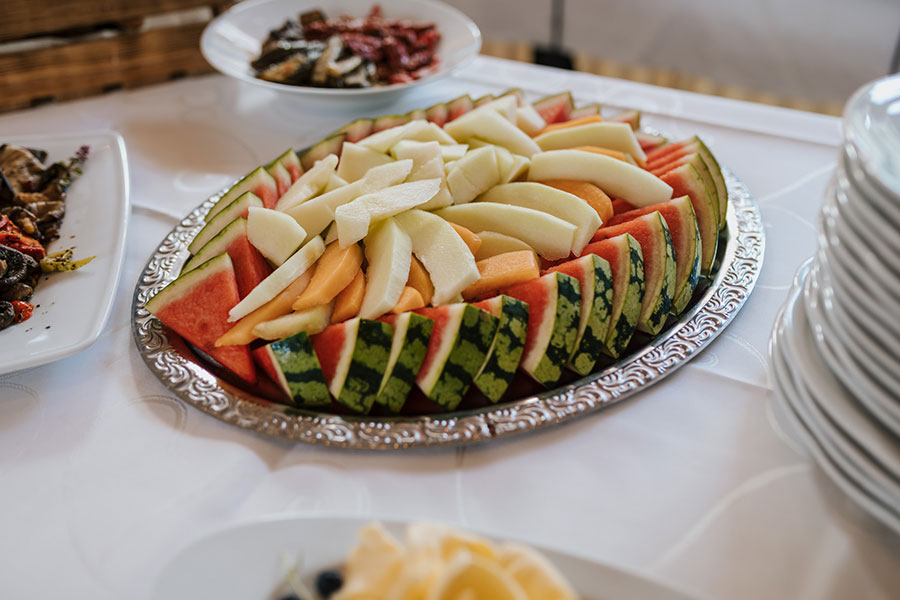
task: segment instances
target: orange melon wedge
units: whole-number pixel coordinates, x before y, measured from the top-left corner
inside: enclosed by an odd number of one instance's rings
[[[605,120],[599,115],[589,115],[584,117],[578,118],[563,122],[550,124],[538,133],[537,135],[542,135],[542,134],[554,131],[597,122],[602,122]]]
[[[476,262],[481,277],[462,291],[463,298],[467,300],[487,298],[508,287],[540,277],[540,266],[533,252],[528,249],[499,254]]]
[[[362,264],[363,254],[359,245],[352,244],[342,249],[337,242],[332,242],[317,261],[316,269],[308,286],[292,305],[294,311],[303,310],[328,303],[351,282]]]
[[[359,267],[356,274],[349,284],[340,292],[335,297],[334,307],[331,318],[332,323],[342,322],[357,316],[361,308],[366,288],[366,281],[364,272]]]
[[[556,188],[574,195],[580,198],[593,208],[600,218],[603,223],[607,222],[614,214],[612,201],[608,195],[601,189],[597,186],[589,182],[576,180],[559,179],[541,181],[540,183]]]

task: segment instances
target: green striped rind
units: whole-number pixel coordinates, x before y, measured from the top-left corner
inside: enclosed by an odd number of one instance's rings
[[[387,364],[392,341],[393,329],[388,323],[366,319],[360,319],[353,351],[344,384],[336,399],[340,404],[360,413],[367,413],[371,408],[378,393],[383,374]]]
[[[582,300],[579,324],[579,338],[569,359],[568,367],[580,375],[589,375],[603,351],[604,341],[608,334],[613,301],[613,286],[611,268],[606,260],[596,255],[592,254],[580,260],[589,260],[591,269],[590,286],[582,286]]]
[[[675,297],[673,301],[672,313],[678,315],[686,308],[692,298],[700,279],[702,251],[702,246],[699,228],[693,208],[690,202],[683,202],[686,206],[685,212],[690,211],[690,218],[685,220],[689,223],[693,225],[695,242],[694,247],[695,250],[690,270],[686,279],[682,284],[680,289],[676,290]]]
[[[188,246],[188,251],[192,254],[197,254],[203,246],[217,235],[237,218],[247,213],[250,207],[264,207],[263,201],[252,192],[246,192],[221,209],[214,217],[207,216],[207,223],[195,236]]]
[[[554,326],[548,343],[543,355],[533,371],[528,374],[539,383],[548,388],[553,386],[561,377],[565,366],[574,348],[578,332],[578,325],[581,303],[580,284],[574,277],[558,272],[553,272],[543,277],[556,277],[556,306]]]
[[[435,383],[430,390],[422,390],[431,400],[449,410],[454,410],[468,390],[485,359],[498,324],[498,319],[486,311],[470,305],[465,305],[456,338],[439,375]]]
[[[434,322],[425,316],[410,312],[399,315],[395,324],[395,332],[392,344],[392,351],[395,344],[402,344],[395,362],[387,365],[380,389],[375,400],[392,412],[399,412],[415,382],[416,376],[425,357]]]
[[[617,313],[614,308],[605,345],[605,353],[614,358],[618,358],[627,347],[634,333],[641,312],[644,290],[644,265],[641,247],[635,238],[629,234],[624,234],[628,247],[627,259],[619,267],[627,270],[627,278],[626,283],[614,292],[622,295],[621,305]]]
[[[699,137],[695,136],[694,139],[697,145],[698,152],[706,164],[715,187],[718,201],[719,230],[724,228],[726,221],[728,201],[727,186],[719,164],[712,153]]]
[[[206,215],[205,219],[208,223],[213,216],[227,207],[242,195],[255,189],[262,184],[275,189],[276,183],[273,177],[266,171],[264,167],[259,167],[235,183],[216,203]]]
[[[664,325],[671,309],[675,292],[676,274],[676,267],[673,242],[665,219],[658,212],[654,213],[658,219],[653,221],[653,226],[658,228],[658,237],[661,238],[654,247],[663,262],[663,276],[659,292],[648,300],[647,294],[652,292],[646,288],[647,283],[645,279],[644,301],[641,316],[638,322],[638,329],[651,335],[657,335]]]
[[[524,349],[527,333],[529,310],[528,304],[512,297],[502,295],[487,301],[491,305],[490,312],[500,320],[487,356],[474,382],[480,391],[493,402],[498,402],[505,392],[512,380],[519,365]]]
[[[298,406],[316,407],[327,406],[331,404],[331,397],[318,360],[313,349],[309,335],[305,332],[302,332],[268,344],[275,360],[275,366],[280,369],[283,376],[282,387],[286,386],[286,390]]]
[[[342,145],[347,136],[343,131],[332,135],[316,144],[304,153],[300,158],[301,165],[305,171],[313,167],[315,163],[330,154],[340,155]]]

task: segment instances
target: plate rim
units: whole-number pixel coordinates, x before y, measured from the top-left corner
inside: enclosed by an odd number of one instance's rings
[[[324,100],[357,100],[371,99],[408,91],[418,86],[434,82],[449,76],[471,63],[479,54],[483,45],[483,37],[477,24],[463,12],[455,7],[439,0],[416,0],[417,3],[434,6],[454,14],[472,35],[473,50],[452,67],[446,68],[442,65],[434,72],[411,82],[359,89],[319,88],[311,86],[294,86],[266,81],[243,73],[224,68],[216,55],[210,51],[210,38],[217,33],[217,28],[231,16],[253,9],[257,6],[281,1],[283,0],[246,0],[234,5],[213,19],[205,26],[200,39],[200,50],[205,60],[221,74],[276,92],[282,92],[301,98]]]
[[[115,204],[122,213],[116,221],[118,225],[115,237],[114,252],[112,259],[112,277],[107,280],[109,293],[102,296],[103,307],[95,313],[97,317],[91,331],[79,341],[55,348],[34,356],[28,356],[5,363],[0,369],[0,375],[6,375],[41,366],[73,355],[92,345],[99,338],[109,319],[116,297],[116,293],[121,279],[125,253],[125,245],[130,214],[130,177],[124,140],[117,131],[110,129],[100,129],[77,132],[43,133],[33,133],[18,135],[11,135],[6,138],[17,143],[39,143],[43,140],[62,142],[70,139],[74,142],[83,144],[85,138],[93,136],[108,139],[115,154],[115,164],[114,175],[120,179],[122,189],[121,201]]]
[[[174,278],[174,274],[187,257],[187,243],[203,224],[202,218],[225,190],[204,201],[177,225],[150,256],[135,285],[131,316],[133,336],[144,363],[165,386],[187,403],[226,422],[271,438],[361,450],[384,450],[464,445],[493,441],[572,420],[620,402],[672,373],[708,344],[729,324],[751,293],[761,270],[765,248],[765,232],[759,207],[743,183],[728,168],[723,168],[731,205],[725,247],[717,259],[720,266],[715,277],[696,304],[661,335],[628,357],[577,381],[534,395],[469,411],[418,416],[368,417],[323,413],[267,402],[222,382],[208,370],[182,356],[168,341],[162,324],[145,310],[144,303]]]

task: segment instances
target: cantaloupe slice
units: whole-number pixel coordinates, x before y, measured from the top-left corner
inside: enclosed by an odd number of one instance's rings
[[[414,288],[409,286],[405,286],[397,303],[389,312],[393,314],[399,314],[427,306],[420,293]]]
[[[605,192],[595,185],[589,182],[576,180],[564,179],[541,180],[540,183],[562,190],[579,197],[594,209],[603,223],[607,222],[612,217],[614,213],[611,199]]]
[[[363,254],[359,245],[355,244],[342,248],[336,242],[329,245],[317,262],[315,271],[309,284],[303,292],[294,302],[291,308],[295,311],[300,311],[330,302],[339,293],[353,280],[362,263]]]
[[[259,323],[253,329],[254,335],[265,340],[276,340],[291,336],[304,331],[309,335],[314,335],[324,330],[330,323],[330,318],[332,310],[332,304],[328,303],[277,317],[271,320]]]
[[[463,290],[462,295],[465,300],[482,299],[495,295],[502,289],[540,277],[540,266],[534,253],[530,250],[521,250],[497,255],[476,262],[482,278]]]
[[[590,115],[559,123],[554,123],[547,126],[537,135],[539,135],[559,130],[586,124],[603,122],[605,120],[599,115]]]
[[[353,279],[334,299],[334,308],[331,317],[331,322],[336,323],[344,321],[357,316],[361,307],[365,293],[366,285],[365,275],[361,267],[357,272]]]
[[[406,285],[415,289],[420,293],[427,306],[430,303],[434,293],[434,287],[430,277],[427,271],[417,257],[413,256],[411,261],[408,279]]]
[[[252,333],[253,328],[259,323],[273,319],[291,312],[291,306],[296,298],[302,293],[309,283],[312,274],[311,270],[302,274],[273,299],[261,307],[239,320],[214,343],[216,347],[232,345],[247,345],[258,337]]]
[[[478,250],[481,245],[481,241],[477,234],[476,234],[467,228],[457,224],[451,223],[453,228],[460,236],[474,256],[478,251]]]

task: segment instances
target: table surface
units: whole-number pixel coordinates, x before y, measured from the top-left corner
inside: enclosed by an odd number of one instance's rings
[[[846,502],[774,419],[767,367],[767,338],[796,268],[816,250],[815,218],[841,142],[839,119],[482,57],[453,77],[427,86],[376,112],[401,112],[468,93],[474,96],[520,86],[533,98],[569,88],[578,101],[643,110],[644,122],[678,139],[699,133],[721,162],[743,180],[761,207],[767,234],[766,260],[755,292],[727,330],[682,370],[625,403],[575,422],[501,442],[453,449],[373,454],[275,442],[219,422],[176,399],[145,367],[132,341],[130,318],[132,290],[149,254],[184,214],[237,176],[292,147],[304,147],[357,115],[307,108],[222,76],[208,76],[0,116],[0,136],[113,129],[125,137],[131,180],[132,211],[125,262],[113,312],[99,341],[79,354],[39,368],[0,377],[0,597],[141,598],[171,554],[201,534],[228,524],[271,514],[328,515],[444,520],[464,527],[527,540],[654,575],[702,598],[889,598],[900,593],[899,542]]]

